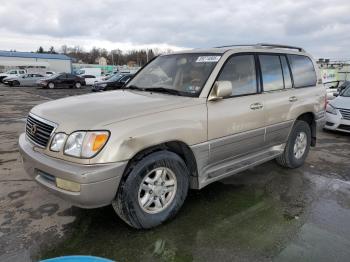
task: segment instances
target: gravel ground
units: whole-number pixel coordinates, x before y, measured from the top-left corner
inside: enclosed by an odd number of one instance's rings
[[[311,261],[350,261],[350,138],[348,134],[324,132],[318,134],[318,145],[310,151],[306,164],[299,169],[289,170],[279,167],[272,161],[222,181],[213,184],[200,191],[192,191],[178,216],[172,221],[153,230],[137,231],[126,226],[114,213],[111,207],[89,210],[85,210],[77,208],[49,193],[40,187],[25,174],[19,157],[17,141],[19,135],[24,129],[25,118],[30,109],[37,104],[53,99],[90,92],[89,88],[79,89],[62,89],[48,90],[33,88],[11,88],[0,86],[0,261],[28,261],[69,254],[88,254],[106,257],[120,261]]]

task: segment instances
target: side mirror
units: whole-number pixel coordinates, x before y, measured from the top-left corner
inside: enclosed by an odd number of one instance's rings
[[[334,97],[338,97],[339,95],[339,93],[338,92],[334,92],[333,95]]]
[[[208,101],[214,101],[219,100],[224,98],[229,97],[232,95],[232,83],[229,81],[216,81],[213,87],[209,96]]]

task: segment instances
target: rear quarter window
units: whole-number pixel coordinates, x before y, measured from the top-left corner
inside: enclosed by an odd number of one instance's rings
[[[290,64],[294,82],[294,87],[297,88],[315,86],[317,81],[317,78],[314,66],[310,58],[305,56],[299,55],[288,55],[288,59]]]

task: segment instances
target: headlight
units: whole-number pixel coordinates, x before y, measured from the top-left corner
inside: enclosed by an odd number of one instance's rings
[[[50,148],[51,152],[52,151],[58,152],[61,151],[64,145],[67,135],[63,133],[57,133],[52,140]]]
[[[70,135],[67,140],[64,149],[64,153],[71,156],[85,158],[90,158],[96,155],[103,147],[106,143],[109,137],[109,131],[92,131],[86,132],[78,131],[80,132],[75,132]]]
[[[332,114],[337,115],[337,111],[335,107],[334,107],[330,104],[328,104],[326,108],[326,112]]]

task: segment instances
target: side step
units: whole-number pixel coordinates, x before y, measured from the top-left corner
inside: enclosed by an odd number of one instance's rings
[[[285,144],[280,144],[282,145],[275,146],[256,153],[229,160],[223,161],[219,163],[209,166],[204,170],[203,174],[200,175],[199,180],[199,188],[202,188],[211,183],[216,181],[230,176],[237,173],[245,170],[273,159],[277,157],[282,154],[285,146]]]

